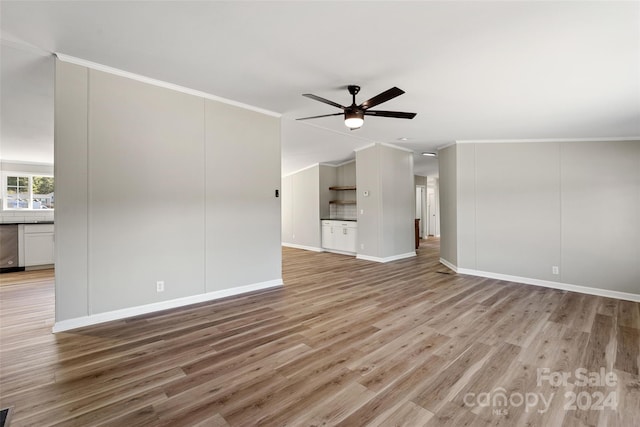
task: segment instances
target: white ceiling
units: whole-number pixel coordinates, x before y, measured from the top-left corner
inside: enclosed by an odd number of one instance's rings
[[[640,2],[501,2],[345,2],[238,2],[196,2],[2,1],[1,8],[2,48],[3,158],[8,158],[16,143],[40,153],[43,139],[52,137],[51,113],[39,114],[37,118],[20,121],[5,112],[13,106],[51,105],[41,96],[52,94],[12,90],[9,77],[25,82],[27,61],[20,62],[18,45],[33,47],[28,50],[42,70],[49,66],[37,50],[62,53],[227,98],[283,114],[283,174],[320,162],[340,162],[353,156],[353,149],[374,142],[394,143],[420,153],[459,140],[632,137],[640,135]],[[300,96],[309,92],[345,105],[350,102],[346,84],[358,84],[363,88],[357,98],[361,102],[391,87],[398,86],[407,93],[377,108],[418,113],[414,120],[367,117],[363,129],[349,132],[338,116],[297,123],[294,118],[338,112],[329,106]],[[423,175],[437,173],[437,160],[416,156],[416,172]],[[13,97],[31,96],[31,101],[13,103]],[[20,131],[4,130],[19,123],[27,129]],[[6,57],[17,57],[16,62],[5,65]]]

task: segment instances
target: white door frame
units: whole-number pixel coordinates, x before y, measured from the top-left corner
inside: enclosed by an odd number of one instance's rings
[[[416,185],[416,213],[418,212],[418,208],[420,208],[421,215],[420,216],[420,225],[419,230],[420,238],[424,238],[428,235],[427,230],[428,215],[427,214],[426,191],[426,187],[423,185]],[[417,196],[420,194],[420,197]]]

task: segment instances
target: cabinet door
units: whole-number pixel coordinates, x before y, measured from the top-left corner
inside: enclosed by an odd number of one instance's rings
[[[334,249],[337,250],[347,252],[355,252],[355,244],[354,229],[344,226],[338,226],[334,228],[334,232],[333,236],[334,240]]]
[[[25,266],[32,266],[52,264],[54,263],[54,233],[25,233],[24,240]]]
[[[357,229],[355,228],[343,226],[338,228],[338,233],[334,235],[336,250],[347,252],[356,252],[357,238]]]
[[[334,249],[333,227],[331,225],[327,225],[323,224],[322,227],[322,234],[321,232],[322,240],[322,247],[328,249]]]
[[[357,252],[357,228],[345,228],[346,231],[344,244],[345,248],[344,250],[350,252]]]
[[[347,228],[340,226],[333,227],[334,237],[334,249],[341,251],[346,251],[346,236]]]

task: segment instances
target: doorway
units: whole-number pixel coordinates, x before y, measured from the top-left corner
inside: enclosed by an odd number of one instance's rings
[[[420,220],[419,225],[419,237],[422,239],[427,236],[427,221],[428,217],[427,210],[427,203],[425,195],[426,190],[424,185],[416,185],[416,209],[415,218]]]

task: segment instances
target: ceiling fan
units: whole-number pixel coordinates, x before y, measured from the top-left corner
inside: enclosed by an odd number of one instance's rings
[[[296,120],[306,120],[324,117],[344,115],[345,119],[345,125],[352,130],[359,128],[363,125],[365,115],[394,118],[413,119],[416,115],[416,113],[389,111],[371,110],[369,109],[390,100],[406,92],[396,87],[389,89],[358,105],[356,103],[355,98],[356,94],[360,91],[360,87],[356,85],[350,85],[346,87],[352,96],[352,103],[348,108],[337,103],[312,94],[303,94],[303,96],[340,108],[344,112],[301,118]]]

